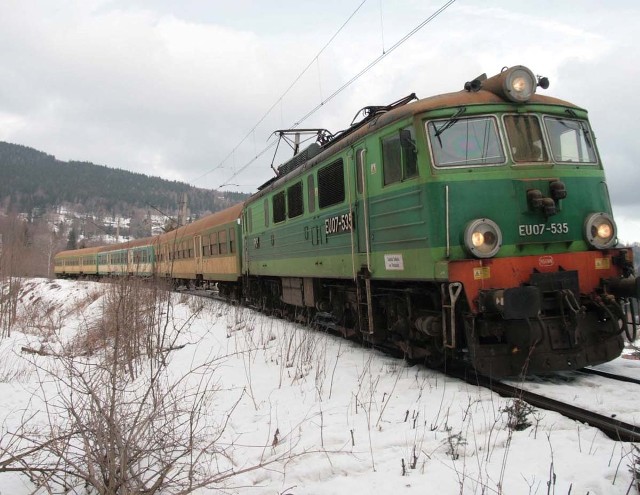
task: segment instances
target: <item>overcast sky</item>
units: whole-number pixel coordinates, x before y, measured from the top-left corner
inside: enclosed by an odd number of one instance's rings
[[[0,0],[0,140],[21,144],[55,155],[60,160],[80,160],[188,182],[203,187],[250,192],[273,175],[270,168],[274,147],[252,163],[254,157],[275,141],[268,136],[276,129],[289,128],[445,4],[447,0],[375,0],[281,1],[237,0]],[[533,2],[458,0],[359,79],[300,124],[304,127],[324,127],[334,132],[348,126],[358,109],[366,105],[388,103],[415,91],[419,97],[462,89],[463,83],[484,72],[495,75],[504,66],[523,64],[552,81],[546,94],[566,99],[588,109],[605,167],[621,239],[640,242],[640,139],[640,127],[632,116],[640,115],[640,100],[634,83],[640,82],[640,57],[637,44],[640,10],[638,0],[540,0]],[[316,56],[354,11],[358,11],[316,60]],[[310,67],[289,91],[290,86],[310,63]]]

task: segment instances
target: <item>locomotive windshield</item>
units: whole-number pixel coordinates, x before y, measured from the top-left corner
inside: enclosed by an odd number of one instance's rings
[[[543,136],[543,126],[539,116],[531,114],[513,114],[502,117],[511,155],[515,163],[550,163],[552,154],[553,161],[560,163],[597,163],[597,157],[592,137],[587,123],[582,120],[551,116],[544,116],[544,125],[548,139],[548,145]],[[495,117],[488,117],[456,118],[447,120],[429,121],[426,126],[430,141],[435,166],[444,168],[486,165],[499,165],[506,162]]]
[[[504,122],[511,151],[514,161],[519,163],[524,162],[549,162],[546,148],[543,143],[541,126],[537,117],[533,115],[508,115],[504,117]]]
[[[548,133],[553,157],[556,162],[587,163],[596,163],[596,155],[588,126],[584,121],[546,116],[544,119]]]
[[[429,135],[433,152],[434,164],[439,167],[449,167],[472,166],[491,164],[501,164],[505,162],[505,157],[500,141],[495,119],[491,117],[478,117],[453,120],[431,121],[427,123],[427,131]]]

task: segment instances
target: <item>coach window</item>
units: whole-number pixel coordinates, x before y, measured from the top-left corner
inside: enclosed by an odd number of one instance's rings
[[[307,178],[308,202],[308,209],[309,213],[313,213],[315,210],[315,186],[314,175],[309,175]]]
[[[338,204],[343,202],[345,198],[344,173],[343,161],[341,159],[323,168],[318,171],[318,196],[319,208],[326,208],[333,205]]]
[[[269,202],[268,198],[265,198],[264,203],[264,217],[265,227],[268,227],[269,225]]]
[[[207,235],[203,235],[202,238],[202,255],[207,257],[210,253],[209,236]]]
[[[285,191],[283,191],[278,193],[273,196],[273,219],[274,223],[283,222],[286,218],[286,212]]]
[[[383,167],[384,185],[388,185],[418,176],[417,161],[417,149],[415,143],[415,132],[412,126],[398,130],[398,133],[387,137],[382,140]]]
[[[227,235],[225,230],[223,230],[218,232],[219,253],[222,254],[227,254]]]
[[[491,117],[478,117],[476,118],[452,119],[427,122],[427,129],[433,154],[434,166],[439,167],[455,167],[489,165],[497,165],[505,163],[505,158],[498,133],[495,119]]]
[[[213,255],[217,255],[219,254],[218,243],[218,234],[215,232],[210,234],[211,254]]]
[[[229,232],[229,247],[230,253],[235,253],[236,249],[235,244],[235,229],[230,227]]]
[[[287,189],[287,209],[289,218],[294,218],[303,214],[304,212],[303,201],[302,182],[300,181],[295,184]]]

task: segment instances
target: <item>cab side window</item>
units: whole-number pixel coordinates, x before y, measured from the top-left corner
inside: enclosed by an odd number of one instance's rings
[[[417,159],[417,150],[415,142],[415,132],[413,127],[407,127],[400,130],[395,134],[386,137],[382,139],[382,153],[384,185],[388,185],[418,176]]]

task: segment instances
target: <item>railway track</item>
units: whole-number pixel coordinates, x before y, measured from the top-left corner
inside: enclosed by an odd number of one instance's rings
[[[582,408],[515,387],[476,373],[471,367],[455,367],[441,371],[452,377],[463,380],[470,384],[487,388],[503,397],[520,399],[534,407],[557,412],[571,419],[588,424],[599,429],[613,440],[628,442],[640,442],[640,427]],[[578,371],[584,374],[590,374],[602,376],[608,378],[640,385],[640,380],[629,377],[622,376],[590,368],[584,368]],[[212,291],[202,291],[184,290],[184,292],[201,297],[205,297],[225,302],[229,302]],[[390,349],[375,347],[393,357],[402,358],[397,352],[389,352]]]
[[[640,379],[630,377],[616,374],[596,369],[590,368],[585,368],[578,370],[578,373],[595,375],[603,377],[610,379],[628,383],[632,383],[640,385]]]
[[[470,384],[486,387],[504,397],[517,398],[537,408],[558,412],[568,418],[588,424],[599,429],[610,438],[617,441],[640,442],[640,426],[631,424],[563,402],[537,394],[479,375],[471,369],[461,369],[459,370],[448,370],[447,374],[463,380]],[[635,379],[624,377],[619,377],[620,379],[625,378],[634,383],[639,383]]]

